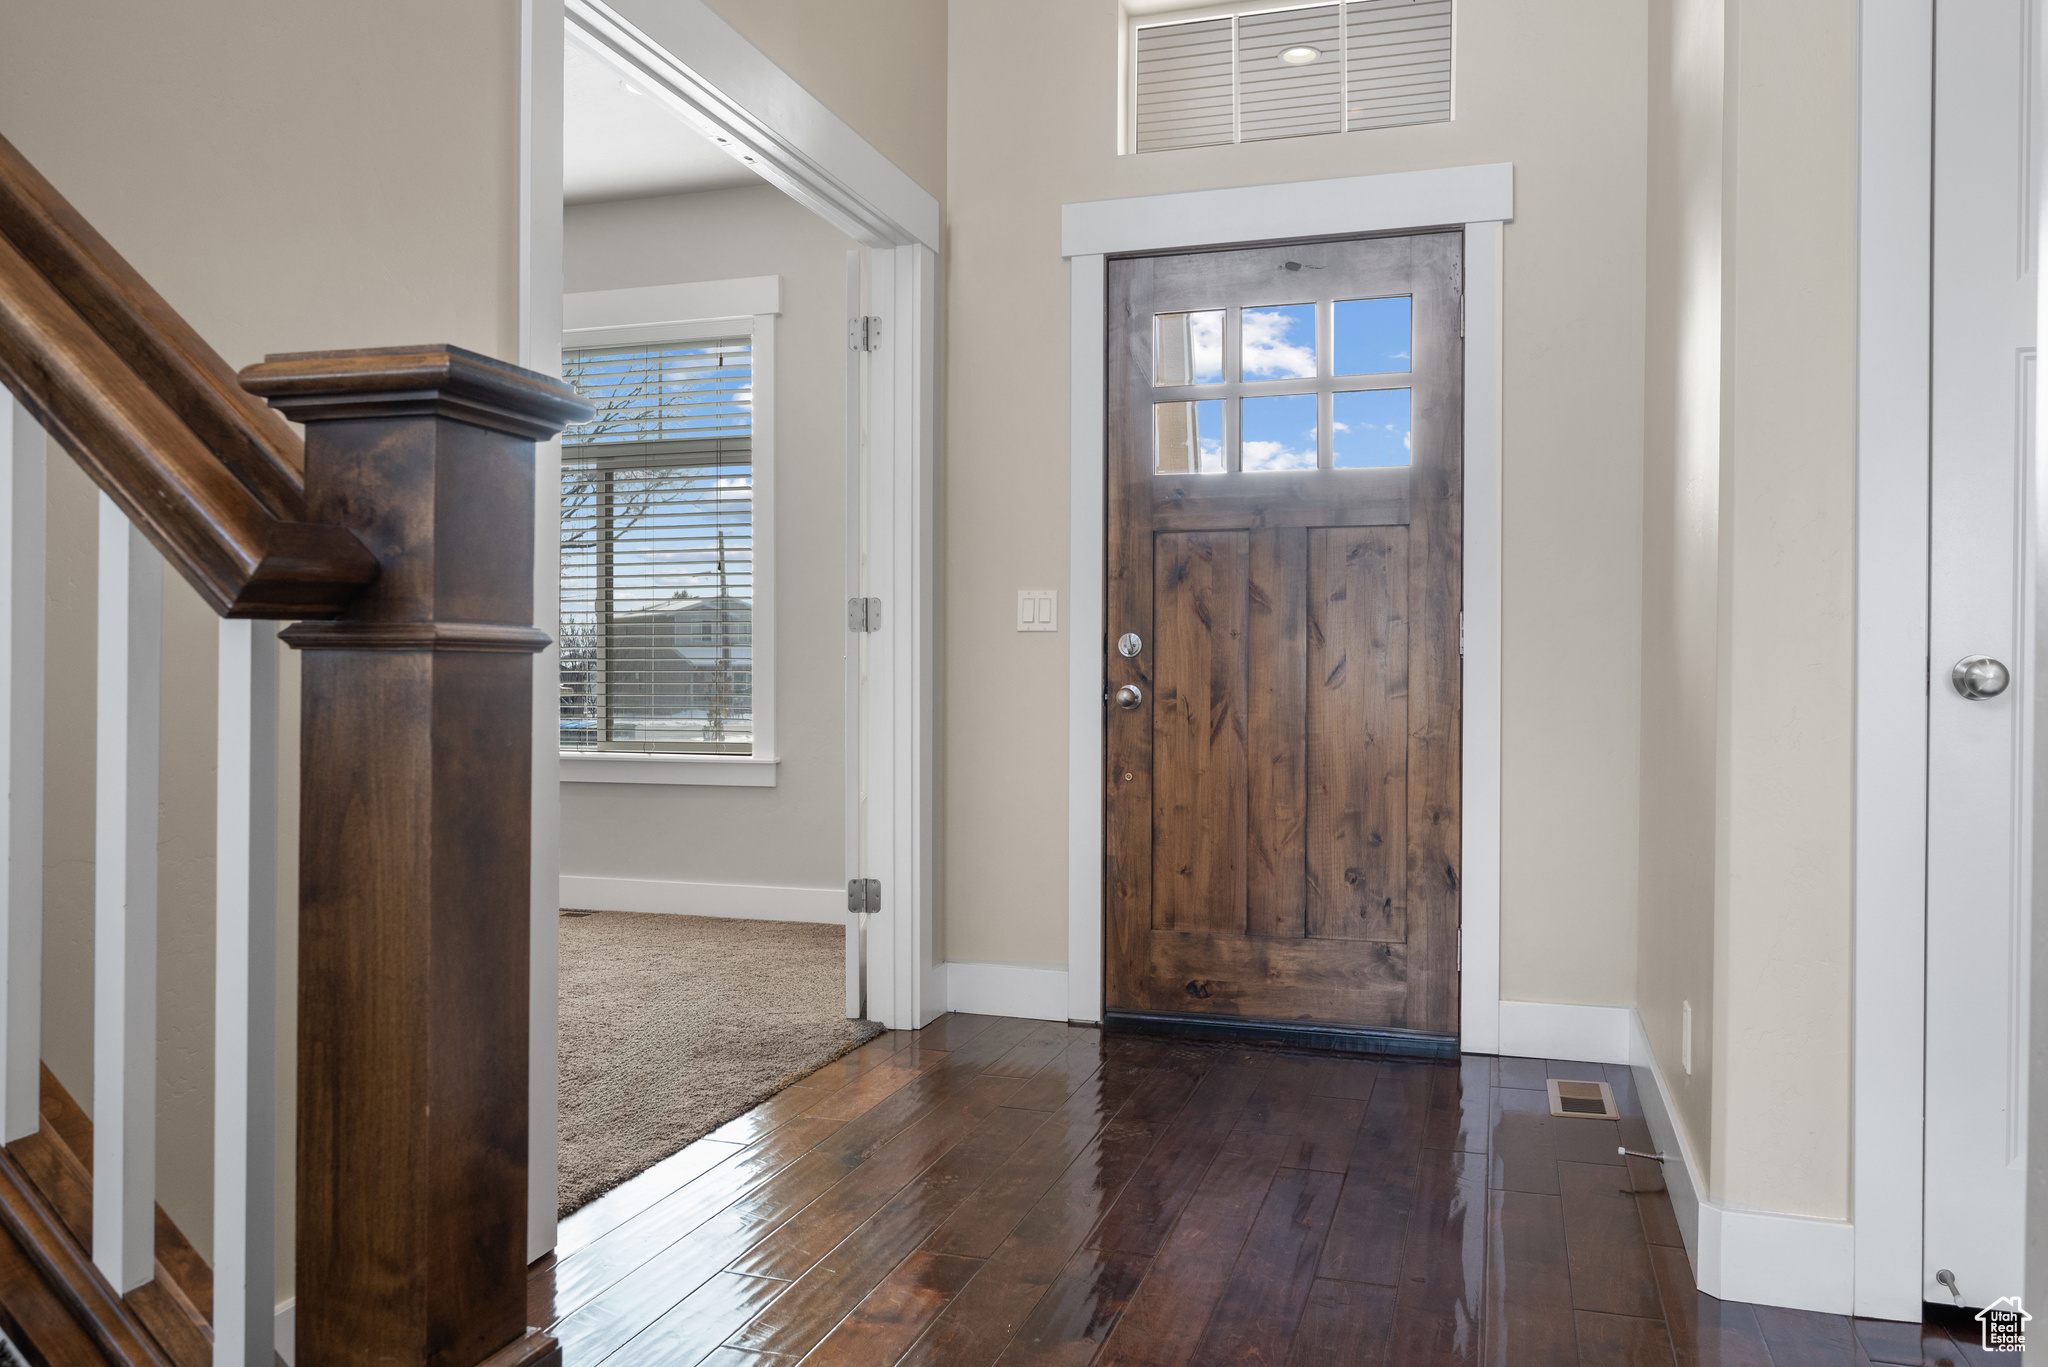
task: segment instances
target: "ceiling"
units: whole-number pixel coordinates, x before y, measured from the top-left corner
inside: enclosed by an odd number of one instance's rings
[[[643,197],[763,184],[763,180],[652,97],[642,93],[572,38],[565,45],[564,129],[564,200],[570,204]]]

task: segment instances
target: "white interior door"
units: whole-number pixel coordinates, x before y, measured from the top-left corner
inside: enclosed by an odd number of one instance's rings
[[[2032,486],[2032,417],[2035,387],[2036,134],[2029,130],[2037,0],[1938,0],[1936,12],[1930,614],[1926,1135],[1924,1299],[1947,1304],[1952,1291],[1936,1279],[1946,1269],[1965,1303],[1976,1308],[2021,1293],[2024,1243],[2028,905],[2027,828],[2032,798],[2023,679],[1994,692],[2000,669],[1980,665],[1976,698],[1954,676],[1960,661],[1986,656],[2014,674],[2030,658],[2029,539],[2022,534]]]

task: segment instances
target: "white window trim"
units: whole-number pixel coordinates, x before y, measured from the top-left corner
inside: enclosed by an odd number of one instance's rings
[[[1099,1021],[1103,995],[1103,715],[1106,256],[1301,237],[1463,225],[1465,235],[1466,306],[1464,348],[1464,603],[1466,634],[1463,676],[1461,1048],[1470,1053],[1495,1053],[1500,1048],[1500,1023],[1501,355],[1504,225],[1513,218],[1513,166],[1508,163],[1065,204],[1061,253],[1070,263],[1070,480],[1068,958],[1068,1019]]]
[[[592,783],[759,787],[776,787],[779,765],[775,725],[775,378],[774,323],[780,309],[779,276],[564,294],[563,301],[563,349],[742,335],[751,337],[754,391],[752,448],[753,484],[754,606],[753,625],[754,753],[750,756],[559,752],[559,778],[562,783]]]

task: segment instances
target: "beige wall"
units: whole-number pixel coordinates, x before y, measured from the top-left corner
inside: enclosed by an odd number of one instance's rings
[[[948,156],[948,411],[944,457],[944,644],[947,942],[952,959],[1059,963],[1065,959],[1066,636],[1014,632],[1014,589],[1054,586],[1071,595],[1100,589],[1067,583],[1067,272],[1059,254],[1060,205],[1073,200],[1505,161],[1516,166],[1517,215],[1506,236],[1505,404],[1504,993],[1510,997],[1610,1005],[1633,1001],[1635,915],[1642,407],[1645,21],[1630,0],[1551,6],[1464,0],[1459,19],[1458,118],[1445,124],[1133,156],[1115,155],[1119,8],[1109,0],[1044,0],[1027,26],[995,0],[956,0],[951,9]]]
[[[274,351],[445,341],[508,357],[516,344],[518,6],[509,0],[451,0],[426,7],[383,0],[323,8],[225,0],[202,6],[157,6],[85,0],[59,5],[0,0],[0,129],[235,366]],[[196,597],[172,574],[166,593],[164,811],[162,830],[158,1177],[161,1202],[203,1252],[211,1250],[212,737],[215,628]],[[90,1105],[91,751],[91,638],[93,503],[84,481],[60,467],[51,476],[51,673],[48,767],[48,1058],[80,1102]],[[289,1041],[290,901],[280,967]],[[281,1049],[281,1108],[289,1122],[291,1047]],[[281,1234],[281,1294],[289,1290],[289,1217]]]
[[[1641,1011],[1685,1127],[1720,1200],[1835,1219],[1848,1216],[1850,878],[1854,389],[1856,84],[1853,3],[1784,6],[1745,0],[1670,0],[1655,7],[1653,51],[1649,395],[1646,423]],[[1681,1069],[1680,1002],[1694,1009],[1693,1076]]]
[[[1722,1081],[1716,1139],[1716,1189],[1730,1200],[1774,1210],[1847,1218],[1848,1210],[1853,644],[1857,86],[1854,0],[1819,0],[1799,5],[1743,0],[1731,38],[1734,100],[1728,123],[1733,150],[1724,375],[1725,447],[1731,458],[1729,607],[1726,918],[1716,959],[1727,968],[1715,1014]]]
[[[698,882],[831,888],[844,878],[845,278],[851,240],[770,186],[571,207],[565,221],[565,282],[570,292],[768,275],[781,275],[783,312],[776,324],[776,633],[778,784],[773,789],[572,783],[562,785],[562,871],[567,874]]]
[[[708,0],[712,8],[794,79],[933,195],[944,198],[946,191],[946,116],[947,0]]]
[[[1721,391],[1723,83],[1724,67],[1722,0],[1669,0],[1652,6],[1644,499],[1639,1008],[1695,1156],[1711,1165],[1715,913],[1719,718],[1722,488]],[[1693,1010],[1693,1073],[1681,1068],[1680,1025],[1684,1002]]]

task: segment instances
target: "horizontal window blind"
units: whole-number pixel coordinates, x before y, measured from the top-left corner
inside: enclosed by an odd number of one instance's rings
[[[561,495],[561,747],[568,751],[743,754],[752,753],[753,563],[752,348],[748,338],[575,350],[564,354],[564,376],[597,410],[594,419],[564,432]]]
[[[1136,125],[1138,151],[1149,151],[1232,142],[1235,123],[1233,20],[1226,18],[1138,29]]]
[[[1243,15],[1238,19],[1240,139],[1246,141],[1341,131],[1342,63],[1338,55],[1338,4]],[[1281,60],[1280,53],[1306,46],[1323,54],[1307,64],[1293,65]]]
[[[1347,37],[1346,121],[1351,130],[1450,120],[1451,114],[1452,0],[1356,0],[1346,5]]]
[[[1135,29],[1135,65],[1132,110],[1134,150],[1141,152],[1448,120],[1451,116],[1452,0],[1348,0],[1140,26]]]

